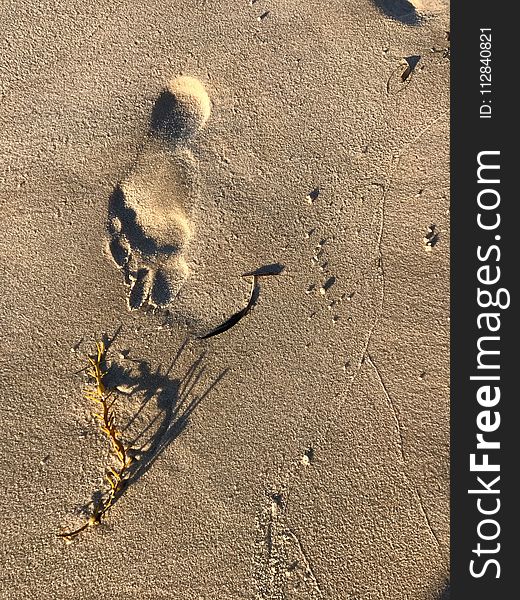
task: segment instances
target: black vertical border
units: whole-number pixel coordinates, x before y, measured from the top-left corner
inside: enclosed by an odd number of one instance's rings
[[[520,43],[520,29],[515,26],[515,4],[475,0],[465,2],[453,0],[451,7],[451,246],[451,573],[451,600],[499,600],[520,597],[517,586],[520,578],[520,549],[518,541],[520,514],[520,472],[520,386],[515,380],[520,374],[519,348],[515,342],[520,332],[514,283],[519,270],[520,249],[516,243],[520,193],[515,180],[520,173],[519,152],[515,143],[520,131],[518,115],[520,100],[517,96],[520,76],[517,54]],[[477,268],[483,264],[477,261],[477,245],[490,246],[496,233],[500,234],[500,286],[511,291],[511,306],[501,312],[500,349],[501,400],[499,406],[501,421],[499,433],[502,448],[489,456],[501,464],[500,496],[501,508],[496,517],[500,524],[500,552],[489,558],[498,557],[501,569],[500,579],[495,578],[496,570],[491,567],[481,579],[470,576],[469,561],[476,556],[472,552],[478,542],[477,525],[483,517],[476,509],[476,497],[467,492],[476,487],[476,474],[469,470],[469,455],[475,451],[477,429],[476,418],[480,408],[476,401],[477,384],[468,378],[477,374],[478,307],[477,302]],[[484,232],[477,225],[477,195],[482,186],[477,185],[477,154],[486,150],[500,150],[500,184],[495,187],[500,193],[501,231]],[[483,98],[480,92],[480,28],[492,28],[492,119],[479,119],[479,107]]]

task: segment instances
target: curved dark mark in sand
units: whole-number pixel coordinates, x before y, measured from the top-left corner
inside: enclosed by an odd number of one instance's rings
[[[417,13],[416,8],[413,3],[407,0],[373,0],[373,2],[379,10],[387,16],[404,24],[413,26],[421,24],[421,16]]]
[[[147,303],[154,307],[166,307],[175,298],[190,272],[185,259],[187,247],[193,236],[192,208],[196,200],[194,193],[195,172],[193,158],[186,146],[204,126],[211,113],[211,101],[202,83],[193,77],[182,76],[172,80],[157,98],[152,110],[149,133],[142,150],[125,178],[115,186],[109,200],[108,217],[109,251],[115,263],[123,273],[125,282],[130,288],[128,300],[130,309],[138,309]]]
[[[202,340],[210,338],[225,332],[232,328],[234,326],[249,313],[258,300],[260,289],[258,283],[258,277],[279,275],[283,270],[284,266],[278,263],[274,263],[274,264],[259,268],[255,271],[243,274],[243,277],[252,276],[252,285],[249,299],[247,305],[242,309],[234,314],[223,323],[203,336],[199,336],[198,339]]]
[[[388,78],[386,85],[386,92],[388,96],[402,92],[410,83],[416,68],[421,58],[419,55],[411,55],[402,59],[398,67],[394,69]]]
[[[233,327],[235,325],[244,317],[248,314],[258,299],[259,293],[259,289],[257,285],[257,276],[253,274],[252,284],[249,301],[245,307],[233,315],[223,323],[208,333],[198,338],[202,340],[221,334]]]

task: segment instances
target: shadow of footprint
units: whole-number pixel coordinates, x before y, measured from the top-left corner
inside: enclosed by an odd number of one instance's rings
[[[380,11],[391,18],[407,25],[420,25],[421,19],[416,9],[421,3],[416,0],[414,2],[407,0],[373,0],[374,3]]]
[[[196,202],[195,160],[188,148],[189,143],[206,122],[211,112],[211,102],[201,82],[191,77],[182,76],[173,80],[157,99],[152,111],[149,133],[142,150],[125,178],[117,184],[109,199],[108,218],[109,250],[114,261],[124,274],[125,282],[130,288],[128,299],[130,309],[137,309],[147,303],[153,306],[166,306],[172,302],[190,273],[184,255],[193,236],[192,210]]]

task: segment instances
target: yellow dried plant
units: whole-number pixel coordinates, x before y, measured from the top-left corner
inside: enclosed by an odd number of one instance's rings
[[[60,533],[59,536],[70,540],[86,529],[100,523],[107,512],[122,494],[125,489],[133,460],[128,453],[129,449],[123,443],[121,433],[116,427],[115,416],[113,409],[113,401],[109,404],[112,394],[106,387],[103,380],[106,374],[104,370],[106,354],[106,348],[104,342],[97,342],[96,347],[96,355],[88,357],[89,364],[86,372],[92,381],[85,393],[86,398],[95,403],[97,410],[94,415],[99,424],[101,430],[109,442],[111,455],[114,459],[114,466],[108,466],[105,475],[105,479],[108,485],[106,491],[99,500],[94,503],[92,513],[87,522],[76,530]]]

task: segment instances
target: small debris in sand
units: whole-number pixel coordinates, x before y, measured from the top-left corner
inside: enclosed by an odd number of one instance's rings
[[[125,395],[130,395],[135,392],[137,388],[137,384],[131,385],[121,384],[123,385],[120,385],[116,386],[116,390],[121,393]]]
[[[333,276],[332,276],[327,279],[327,280],[322,286],[320,289],[320,294],[325,295],[328,290],[332,287],[336,280],[337,279]]]
[[[301,464],[305,466],[309,466],[312,462],[314,457],[314,452],[312,447],[308,447],[305,451],[301,459]]]
[[[439,238],[439,234],[435,224],[433,224],[428,227],[427,232],[424,238],[423,237],[423,242],[427,251],[431,252],[432,248],[438,243]]]
[[[312,205],[317,198],[318,198],[320,191],[318,187],[315,187],[306,197],[306,199],[308,204]]]
[[[273,494],[271,497],[271,513],[273,517],[277,516],[277,515],[279,511],[282,506],[282,496],[279,494]]]
[[[422,381],[425,379],[426,375],[426,371],[423,371],[418,377],[419,380]]]
[[[77,353],[79,350],[83,341],[83,338],[75,344],[70,350],[71,353]]]
[[[315,284],[310,284],[306,290],[305,293],[307,294],[311,294],[316,288]]]
[[[267,18],[269,16],[270,12],[271,11],[266,11],[256,19],[260,22]]]

